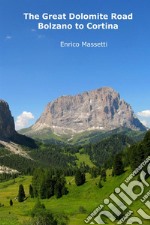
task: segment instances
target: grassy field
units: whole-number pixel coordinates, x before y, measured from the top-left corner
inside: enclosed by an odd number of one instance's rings
[[[84,221],[89,214],[98,206],[103,203],[104,199],[109,197],[109,194],[113,193],[115,188],[119,186],[123,182],[130,172],[128,171],[122,175],[117,177],[111,177],[111,171],[107,171],[107,181],[103,183],[103,188],[99,189],[96,184],[99,182],[99,178],[91,179],[90,175],[86,173],[86,183],[79,187],[76,186],[73,177],[66,177],[69,194],[59,199],[53,198],[46,200],[41,200],[41,202],[45,204],[46,208],[51,210],[52,213],[56,216],[67,215],[69,219],[68,225],[84,225],[85,223]],[[36,199],[31,199],[28,195],[29,184],[31,183],[31,176],[25,176],[23,177],[19,177],[14,180],[7,181],[7,182],[0,183],[0,203],[5,205],[2,207],[0,207],[0,225],[18,225],[25,224],[25,220],[26,221],[30,219],[30,213],[35,204]],[[22,203],[20,203],[15,199],[18,193],[19,184],[23,184],[25,189],[26,195],[28,198]],[[142,208],[149,213],[150,210],[147,209],[145,205],[139,201],[134,202],[129,208],[135,212],[141,207]],[[11,208],[9,203],[10,199],[12,199],[14,204]],[[147,225],[150,223],[145,220],[143,224]],[[145,194],[149,190],[148,186],[145,190]]]

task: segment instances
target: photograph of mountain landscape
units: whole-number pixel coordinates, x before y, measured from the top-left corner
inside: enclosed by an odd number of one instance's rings
[[[150,34],[149,18],[150,0],[39,0],[0,0],[0,7],[0,225],[73,225],[96,224],[150,224],[150,106],[149,102],[150,90],[150,48],[149,44]]]

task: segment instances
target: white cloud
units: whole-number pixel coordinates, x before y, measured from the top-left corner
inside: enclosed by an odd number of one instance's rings
[[[145,111],[138,112],[137,115],[143,117],[150,118],[150,110],[143,110]]]
[[[26,127],[29,126],[30,120],[33,120],[34,118],[34,116],[31,112],[23,111],[22,114],[17,117],[15,124],[16,130],[18,130]]]
[[[139,120],[140,120],[143,125],[145,125],[145,126],[150,128],[150,110],[144,110],[142,111],[137,113],[137,116]]]
[[[147,127],[150,127],[150,125],[148,121],[144,120],[140,120],[143,125]]]
[[[7,40],[13,39],[12,38],[12,36],[8,35],[4,38]]]

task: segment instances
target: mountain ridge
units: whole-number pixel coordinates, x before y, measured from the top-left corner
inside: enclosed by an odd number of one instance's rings
[[[119,128],[128,128],[133,130],[142,131],[146,131],[145,127],[136,117],[130,105],[120,98],[120,94],[116,92],[113,88],[107,87],[103,87],[98,89],[90,91],[83,92],[82,94],[78,94],[73,96],[70,95],[66,96],[62,96],[48,103],[44,111],[40,117],[33,126],[32,126],[23,133],[29,136],[33,136],[36,134],[40,136],[44,133],[52,132],[54,135],[61,136],[66,135],[69,139],[76,134],[82,133],[86,131],[108,131],[113,130]]]

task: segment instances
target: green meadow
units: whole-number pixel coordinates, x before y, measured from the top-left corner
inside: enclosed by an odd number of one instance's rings
[[[119,186],[131,172],[130,170],[120,176],[114,177],[111,176],[111,170],[107,170],[107,178],[106,182],[102,182],[103,186],[102,188],[98,188],[99,177],[92,180],[90,174],[86,174],[86,184],[77,187],[75,184],[74,177],[66,177],[67,185],[69,192],[68,194],[59,199],[55,197],[45,200],[46,199],[40,201],[57,217],[66,216],[68,219],[68,225],[82,225],[86,224],[84,221],[89,214],[98,206],[103,203],[104,199],[109,197],[109,194],[113,193],[115,188]],[[0,225],[18,225],[27,224],[31,217],[31,211],[35,205],[36,199],[29,198],[29,185],[31,184],[32,176],[21,176],[13,180],[11,180],[6,182],[0,183],[0,201],[1,205],[5,205],[0,207]],[[128,208],[133,210],[135,215],[139,215],[135,212],[140,208],[144,209],[150,215],[148,208],[138,199]],[[24,202],[20,203],[17,201],[16,197],[18,193],[18,188],[20,184],[23,184],[27,198]],[[148,225],[149,222],[145,220],[142,224]],[[145,193],[149,191],[149,187],[145,187]],[[13,206],[10,206],[10,198],[13,202]],[[111,224],[108,220],[107,223]]]

